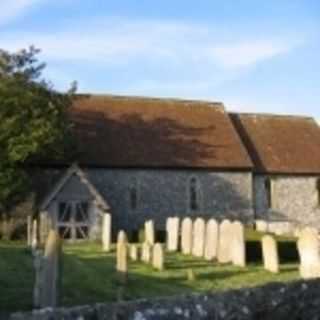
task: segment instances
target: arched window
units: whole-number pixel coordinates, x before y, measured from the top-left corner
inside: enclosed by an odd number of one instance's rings
[[[272,192],[272,180],[270,178],[266,178],[265,181],[265,188],[267,204],[267,208],[270,209],[272,208],[272,195],[273,197]]]
[[[189,202],[190,208],[191,210],[195,210],[199,209],[199,185],[198,180],[194,177],[193,176],[190,180],[189,185],[189,198],[190,204]]]
[[[138,200],[137,183],[137,179],[135,178],[133,178],[130,184],[129,189],[129,196],[130,206],[131,210],[136,210],[138,205]]]

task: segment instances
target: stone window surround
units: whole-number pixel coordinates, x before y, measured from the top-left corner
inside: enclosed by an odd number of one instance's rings
[[[137,178],[135,177],[134,177],[130,179],[128,191],[128,200],[129,208],[131,211],[135,211],[138,209],[139,205],[139,182]]]
[[[197,212],[201,211],[202,207],[202,191],[201,184],[199,178],[199,177],[193,175],[188,179],[187,196],[188,205],[187,207],[190,213],[191,212]],[[192,201],[192,191],[193,193],[192,189],[191,191],[192,185],[194,182],[195,190],[195,202],[196,200],[195,206],[193,206]]]

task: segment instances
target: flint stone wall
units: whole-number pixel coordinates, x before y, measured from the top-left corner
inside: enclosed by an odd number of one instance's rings
[[[11,315],[10,320],[69,320],[73,319],[90,320],[121,320],[125,319],[134,320],[178,320],[183,319],[196,320],[200,319],[215,320],[238,320],[252,320],[256,319],[263,320],[270,320],[274,319],[281,320],[307,320],[320,318],[320,298],[319,294],[320,286],[320,280],[313,280],[311,281],[299,281],[288,284],[275,283],[256,288],[235,290],[222,293],[214,293],[194,295],[188,295],[175,297],[106,304],[100,304],[69,308],[48,309],[26,313],[18,313]]]
[[[269,176],[272,179],[272,196],[273,208],[268,210],[267,203],[267,193],[265,187],[265,180],[268,176],[262,175],[258,175],[254,177],[254,197],[257,219],[288,221],[298,225],[311,225],[320,228],[320,207],[318,201],[317,180],[319,176]]]
[[[202,217],[206,219],[213,218],[220,220],[224,218],[237,219],[244,221],[253,221],[252,188],[252,174],[248,172],[217,172],[206,170],[164,170],[148,169],[143,170],[133,169],[83,169],[89,179],[101,194],[109,205],[112,218],[113,235],[120,229],[127,231],[142,229],[145,221],[151,219],[155,222],[155,230],[165,230],[165,223],[167,218],[172,216],[187,217]],[[72,181],[62,190],[63,194],[58,195],[62,199],[67,199],[74,196],[87,199],[88,195],[85,191],[81,192],[82,188]],[[194,176],[198,181],[199,206],[197,210],[190,210],[190,196],[189,192],[190,180]],[[101,225],[100,216],[95,213],[91,219],[94,232],[92,238],[99,237]],[[135,209],[131,208],[130,197],[130,190],[133,181],[136,181],[135,185],[137,189],[137,205]]]

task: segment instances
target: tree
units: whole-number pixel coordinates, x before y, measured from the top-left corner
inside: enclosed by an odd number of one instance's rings
[[[64,156],[66,142],[70,142],[70,124],[67,117],[67,111],[71,104],[75,91],[75,85],[65,94],[55,91],[52,84],[42,78],[42,74],[45,64],[38,61],[37,57],[39,50],[31,47],[12,54],[0,48],[0,177],[0,211],[5,212],[26,194],[28,187],[28,178],[26,172],[26,165],[34,158],[38,159],[43,157],[60,158]]]

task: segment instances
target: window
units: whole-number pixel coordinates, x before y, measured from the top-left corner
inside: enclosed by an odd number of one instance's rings
[[[265,188],[267,204],[267,208],[270,209],[272,208],[272,203],[273,191],[272,180],[270,178],[266,178],[265,181]]]
[[[189,198],[190,204],[189,202],[190,208],[191,210],[195,210],[199,209],[199,185],[198,180],[194,177],[193,176],[190,180],[189,185]]]
[[[138,201],[137,186],[137,181],[134,177],[134,179],[132,179],[129,189],[129,196],[130,206],[131,210],[136,210],[138,205]]]

